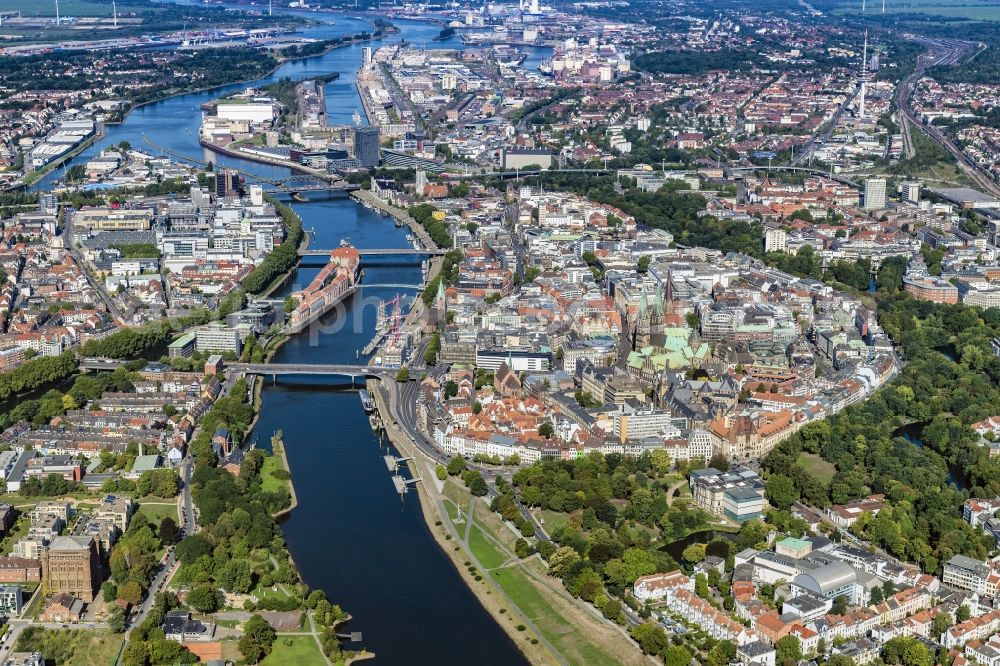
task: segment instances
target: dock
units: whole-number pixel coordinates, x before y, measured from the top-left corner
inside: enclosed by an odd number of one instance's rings
[[[410,457],[406,457],[398,458],[392,455],[385,455],[384,460],[390,472],[397,472],[399,468],[400,463],[404,463],[413,459]]]

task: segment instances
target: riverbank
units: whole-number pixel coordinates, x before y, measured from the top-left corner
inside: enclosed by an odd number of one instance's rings
[[[120,125],[124,123],[132,112],[145,106],[159,103],[176,97],[199,94],[226,87],[249,83],[272,76],[283,66],[289,63],[321,57],[336,49],[381,38],[385,34],[392,34],[384,30],[381,34],[370,33],[368,37],[362,38],[359,34],[346,41],[332,45],[318,53],[282,58],[277,58],[277,64],[269,71],[259,76],[215,85],[198,87],[187,90],[178,91],[140,103],[132,105],[126,110],[121,118],[113,121],[106,121],[106,125]]]
[[[474,556],[465,548],[454,529],[451,519],[443,508],[443,499],[430,479],[434,479],[435,463],[427,458],[419,449],[395,424],[393,418],[384,418],[386,434],[391,442],[404,456],[413,458],[410,462],[412,477],[425,479],[414,485],[424,521],[439,548],[447,555],[462,581],[474,595],[481,605],[527,659],[533,664],[560,664],[564,662],[543,645],[541,635],[532,636],[528,631],[518,631],[518,626],[532,625],[530,621],[516,605],[505,603],[501,589],[488,577],[484,577],[468,567],[466,563]],[[390,413],[387,409],[379,380],[369,379],[366,386],[375,400],[378,413],[387,417]],[[515,616],[524,624],[516,625]],[[532,643],[532,637],[538,642]]]
[[[288,461],[281,432],[280,431],[274,434],[271,439],[272,455],[280,464],[276,469],[282,469],[288,473],[289,477],[286,481],[274,477],[276,481],[287,489],[291,498],[291,502],[288,508],[272,514],[277,520],[288,514],[298,506],[298,501],[293,479],[291,477],[290,465]],[[268,482],[265,480],[262,486],[265,490],[268,489]],[[262,469],[261,475],[263,480],[265,477],[265,469]]]
[[[424,228],[404,210],[387,204],[369,191],[362,189],[351,191],[350,196],[362,204],[387,214],[401,222],[413,232],[423,247],[431,249],[438,249],[438,247]]]
[[[26,175],[23,181],[23,187],[30,187],[63,164],[73,159],[105,136],[104,123],[98,123],[97,130],[66,154],[57,158],[40,169],[33,171]]]

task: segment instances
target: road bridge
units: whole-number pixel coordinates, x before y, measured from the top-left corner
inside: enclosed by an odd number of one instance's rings
[[[438,249],[420,249],[404,248],[400,249],[394,248],[368,249],[356,248],[361,257],[370,256],[410,256],[414,255],[427,256],[442,256],[446,254],[448,250]],[[308,250],[300,250],[299,255],[303,257],[310,256],[318,256],[329,257],[332,251],[330,249]]]
[[[823,170],[806,167],[788,166],[775,165],[773,166],[737,167],[727,168],[727,172],[740,173],[750,173],[758,171],[782,171],[801,172],[806,173],[838,182],[842,184],[857,188],[861,186],[858,183],[840,175]]]
[[[384,367],[360,365],[325,364],[267,363],[227,363],[225,367],[229,370],[245,374],[264,375],[328,375],[350,377],[354,379],[358,377],[386,378],[395,377],[398,369]]]
[[[80,357],[78,369],[86,371],[93,371],[114,370],[124,365],[127,361],[122,359],[116,359],[97,357]]]
[[[407,289],[420,290],[424,289],[424,285],[416,284],[386,283],[371,284],[359,283],[359,288],[375,288],[398,289]]]

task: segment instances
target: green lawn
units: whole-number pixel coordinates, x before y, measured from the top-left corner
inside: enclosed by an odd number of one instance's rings
[[[459,482],[451,478],[444,483],[443,494],[453,502],[463,507],[463,513],[468,505],[471,496],[467,489],[461,486]]]
[[[139,508],[137,513],[142,515],[155,525],[159,525],[163,518],[169,517],[177,521],[177,507],[176,503],[152,503],[147,501],[140,503]]]
[[[454,523],[457,516],[457,509],[454,503],[445,499],[443,503],[450,519]]]
[[[569,519],[569,515],[565,513],[557,512],[545,509],[541,509],[537,513],[547,534],[567,525]]]
[[[282,590],[281,586],[273,586],[264,588],[258,583],[251,592],[254,595],[259,599],[268,598],[286,599],[290,596]]]
[[[507,559],[487,536],[497,539],[497,535],[486,525],[477,523],[470,532],[469,547],[485,568],[493,569],[487,573],[504,591],[527,618],[531,620],[569,663],[582,665],[618,663],[622,661],[592,641],[585,631],[574,622],[566,619],[546,598],[537,585],[520,566],[496,568]],[[488,511],[488,507],[476,506],[476,517],[482,511]],[[558,586],[560,581],[553,579]]]
[[[276,470],[285,469],[280,457],[275,455],[270,455],[264,458],[260,474],[262,483],[262,490],[266,492],[276,492],[282,490],[289,490],[289,482],[275,478],[271,473]]]
[[[75,17],[109,16],[108,6],[100,2],[89,2],[85,0],[60,0],[60,16],[65,17],[71,16]],[[27,0],[5,0],[2,8],[6,11],[20,10],[25,17],[44,16],[55,16],[55,5],[44,4]],[[125,11],[151,11],[146,5],[134,5],[124,0],[118,6],[119,15]],[[154,6],[153,11],[157,11]]]
[[[21,509],[22,512],[15,523],[12,527],[10,532],[0,543],[0,548],[5,556],[11,553],[14,543],[27,534],[30,527],[30,520],[28,516],[30,509],[25,510]]]
[[[298,666],[320,666],[325,663],[321,651],[312,636],[283,636],[279,635],[274,642],[272,652],[259,665],[264,666],[284,666],[288,664],[294,664]]]
[[[491,571],[490,575],[524,614],[535,624],[545,637],[570,664],[590,665],[595,664],[611,664],[620,662],[614,656],[593,643],[583,631],[558,613],[536,588],[534,583],[517,566]]]
[[[804,468],[809,474],[825,485],[828,485],[836,473],[836,469],[835,465],[824,460],[817,454],[802,452],[796,460],[797,464]]]
[[[975,0],[909,0],[905,3],[897,3],[887,0],[885,14],[924,14],[928,15],[967,19],[973,21],[1000,21],[1000,7],[994,3],[982,2]],[[833,13],[856,15],[859,9],[856,2],[838,9]],[[876,0],[868,4],[868,13],[873,15],[881,12],[881,6]]]
[[[475,556],[485,569],[492,569],[498,567],[508,559],[485,535],[482,529],[478,526],[472,526],[469,537],[469,546]]]
[[[114,634],[105,630],[58,630],[33,631],[33,640],[25,640],[26,635],[19,636],[16,646],[17,650],[26,649],[41,651],[48,663],[57,663],[63,666],[107,666],[115,663],[124,638],[123,634]]]

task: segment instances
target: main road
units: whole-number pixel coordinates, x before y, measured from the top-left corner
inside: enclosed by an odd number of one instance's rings
[[[173,573],[176,562],[173,546],[169,546],[164,560],[161,564],[144,598],[134,613],[117,662],[120,666],[123,662],[122,657],[129,642],[129,638],[132,628],[141,624],[146,618],[151,608],[157,594],[163,591]],[[189,456],[184,459],[180,467],[183,486],[182,491],[182,498],[183,504],[182,512],[181,536],[187,536],[197,531],[193,502],[191,494],[191,477],[193,465],[193,459]]]

